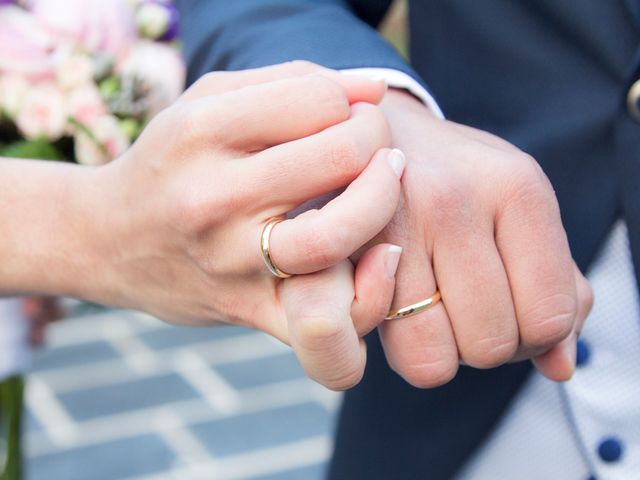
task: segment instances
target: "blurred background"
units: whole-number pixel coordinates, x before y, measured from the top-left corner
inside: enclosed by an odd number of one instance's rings
[[[175,328],[143,314],[72,304],[70,317],[48,326],[45,344],[35,352],[32,366],[26,376],[23,445],[26,471],[24,477],[30,480],[210,479],[309,480],[321,479],[332,448],[332,431],[341,396],[308,381],[290,349],[262,333],[228,327],[207,329]],[[74,134],[75,151],[68,140],[51,139],[45,146],[29,140],[29,123],[22,123],[16,113],[16,128],[4,122],[5,136],[19,134],[20,140],[11,144],[13,156],[32,156],[34,148],[42,148],[41,156],[72,154],[79,163],[101,163],[101,155],[118,153],[82,146],[84,129]],[[106,76],[96,84],[102,97],[114,100],[108,106],[119,126],[133,140],[144,123],[135,111],[116,111],[127,88],[138,89],[134,81],[128,88],[124,79]],[[406,55],[405,2],[398,1],[380,30]],[[144,23],[141,35],[157,41],[164,34],[152,23]],[[98,128],[91,139],[100,138]],[[128,141],[119,142],[123,149]],[[0,148],[3,140],[0,128]]]
[[[24,438],[28,480],[194,479],[320,479],[331,448],[331,429],[340,396],[308,380],[289,349],[269,336],[244,329],[227,327],[202,329],[169,326],[142,314],[123,311],[96,311],[59,322],[50,328],[46,347],[37,353],[34,368],[28,377],[26,392],[27,414]]]

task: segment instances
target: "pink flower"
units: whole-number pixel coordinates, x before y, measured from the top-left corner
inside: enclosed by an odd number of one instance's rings
[[[96,142],[96,141],[89,136],[85,132],[78,130],[74,137],[74,149],[76,160],[79,164],[90,166],[95,166],[105,164],[109,161],[103,150]]]
[[[107,107],[98,90],[93,84],[88,84],[80,88],[69,92],[67,99],[67,112],[69,117],[74,119],[84,125],[90,125],[100,117],[107,113]]]
[[[49,32],[61,40],[82,47],[91,53],[100,53],[109,54],[118,59],[123,58],[129,46],[136,38],[133,11],[127,0],[32,0],[32,10],[35,17],[45,28]]]
[[[186,74],[184,64],[177,50],[171,46],[146,40],[142,40],[136,43],[121,67],[123,76],[133,76],[146,82],[151,90],[148,97],[150,116],[154,115],[177,99],[181,94],[184,88]]]
[[[45,77],[50,75],[53,67],[50,54],[53,50],[54,43],[52,37],[39,25],[31,14],[22,9],[15,6],[5,6],[0,9],[0,71],[17,73],[37,78]]]
[[[52,140],[56,140],[60,138],[64,131],[67,119],[64,96],[60,90],[53,84],[42,84],[33,87],[26,93],[24,100],[16,116],[16,124],[21,133],[28,139],[34,139],[43,137]]]
[[[19,110],[26,94],[29,89],[29,84],[23,76],[15,74],[2,74],[0,77],[0,112],[2,112],[11,119],[13,119]]]
[[[126,134],[119,124],[116,117],[109,115],[103,115],[94,121],[89,127],[91,133],[93,138],[84,131],[79,129],[76,133],[74,140],[75,153],[77,162],[84,165],[99,165],[107,163],[111,160],[116,158],[126,151],[130,144],[130,142]]]

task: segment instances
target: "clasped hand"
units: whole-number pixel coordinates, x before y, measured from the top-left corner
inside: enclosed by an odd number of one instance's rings
[[[436,119],[413,98],[391,92],[379,107],[386,90],[382,82],[344,76],[306,63],[295,63],[244,72],[208,74],[191,87],[175,105],[158,115],[124,157],[95,171],[95,184],[107,207],[127,213],[103,229],[110,237],[96,243],[105,272],[99,288],[89,282],[79,296],[114,305],[145,310],[173,323],[201,325],[228,323],[258,328],[292,346],[309,376],[332,389],[347,389],[360,381],[367,358],[363,336],[379,325],[389,365],[412,384],[423,387],[440,385],[453,377],[460,361],[484,369],[517,359],[532,358],[543,373],[558,380],[569,378],[574,366],[575,338],[591,304],[590,288],[573,264],[552,189],[536,163],[514,147],[490,135]],[[260,232],[269,218],[282,217],[313,199],[346,188],[329,203],[278,223],[271,234],[271,254],[278,267],[294,276],[283,280],[273,277],[264,266],[259,247]],[[388,311],[429,297],[439,287],[444,301],[427,311],[410,318],[383,322]],[[390,147],[399,146],[407,155],[406,173],[404,156]]]

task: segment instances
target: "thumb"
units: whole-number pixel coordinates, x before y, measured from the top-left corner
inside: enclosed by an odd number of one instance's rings
[[[351,315],[358,335],[362,337],[379,325],[388,314],[394,297],[395,277],[402,251],[401,247],[386,243],[377,245],[367,250],[358,263],[355,274],[355,297],[352,307]]]

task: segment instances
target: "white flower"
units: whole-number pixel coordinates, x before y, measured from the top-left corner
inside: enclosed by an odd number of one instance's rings
[[[65,90],[69,90],[93,83],[93,73],[94,69],[92,59],[86,55],[78,53],[65,53],[57,57],[55,68],[56,78],[59,86]]]
[[[141,34],[147,38],[156,39],[161,37],[167,31],[171,19],[170,17],[170,13],[165,6],[157,3],[145,3],[139,7],[136,16],[136,23]]]
[[[107,107],[100,94],[97,88],[94,84],[87,84],[87,85],[69,92],[67,98],[67,112],[69,117],[74,119],[84,125],[90,125],[99,117],[107,113]]]
[[[131,76],[145,81],[151,89],[147,100],[149,104],[149,116],[154,115],[177,99],[183,91],[186,76],[184,64],[178,52],[170,46],[146,40],[142,40],[135,44],[122,66],[122,76]]]
[[[111,160],[116,158],[126,151],[130,144],[128,137],[119,124],[118,119],[111,115],[103,115],[95,120],[92,124],[88,126],[92,136],[80,129],[76,132],[74,145],[76,158],[77,162],[84,165],[99,165],[107,163]]]
[[[29,84],[25,78],[16,74],[2,74],[0,77],[0,110],[8,117],[13,119],[19,110],[26,94],[29,88]]]
[[[64,97],[61,91],[53,84],[43,84],[32,87],[26,94],[19,110],[17,113],[15,120],[19,130],[27,139],[34,139],[42,137],[55,141],[60,138],[64,130],[67,118]]]

